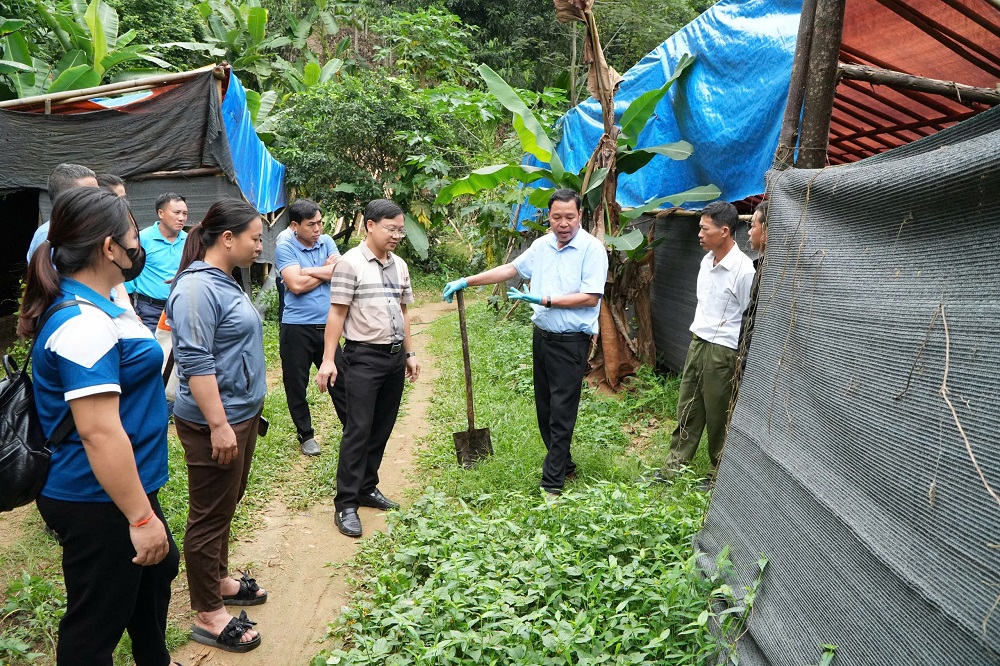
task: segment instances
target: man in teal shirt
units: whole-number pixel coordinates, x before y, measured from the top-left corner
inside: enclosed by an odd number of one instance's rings
[[[179,266],[187,234],[182,228],[187,224],[188,212],[185,197],[173,192],[166,192],[156,199],[157,223],[141,231],[139,235],[140,244],[146,253],[145,267],[138,277],[125,285],[132,297],[136,313],[154,335],[167,298],[170,292],[170,286]]]

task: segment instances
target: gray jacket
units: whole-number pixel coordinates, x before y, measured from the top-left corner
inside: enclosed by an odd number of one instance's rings
[[[249,298],[231,276],[203,261],[196,261],[179,276],[173,286],[165,308],[168,323],[172,329],[173,351],[180,379],[173,411],[181,419],[201,424],[208,423],[191,394],[188,377],[215,374],[228,422],[233,425],[252,418],[261,410],[266,392],[266,368],[263,344],[262,320]]]

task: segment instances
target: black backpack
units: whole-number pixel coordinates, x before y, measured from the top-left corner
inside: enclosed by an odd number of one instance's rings
[[[36,329],[36,336],[29,348],[24,370],[20,369],[8,353],[3,356],[2,364],[7,377],[0,381],[0,511],[8,511],[33,501],[38,495],[46,481],[52,449],[63,441],[75,426],[71,412],[59,423],[49,440],[45,437],[37,414],[32,383],[27,371],[37,337],[51,316],[59,310],[75,305],[85,304],[94,307],[98,306],[86,301],[71,299],[48,309],[39,320]]]

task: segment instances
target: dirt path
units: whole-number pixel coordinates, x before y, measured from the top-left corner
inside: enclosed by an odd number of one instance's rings
[[[334,619],[348,602],[349,587],[345,579],[347,569],[337,566],[352,560],[360,541],[341,536],[334,524],[332,497],[303,511],[291,511],[277,501],[265,511],[262,518],[263,526],[251,541],[239,543],[230,557],[233,563],[253,563],[255,577],[269,592],[268,603],[247,609],[249,617],[257,623],[262,636],[261,646],[249,653],[238,655],[191,643],[177,651],[173,657],[187,666],[241,666],[306,665],[320,651],[328,622]],[[411,335],[422,366],[420,378],[407,398],[405,413],[397,422],[380,471],[380,488],[391,497],[406,501],[404,491],[415,484],[410,477],[417,441],[427,432],[426,415],[438,370],[427,351],[429,337],[422,334],[430,322],[454,309],[454,305],[437,301],[411,309]],[[387,529],[383,512],[362,507],[359,512],[366,536]],[[186,592],[182,592],[182,602],[186,607]]]

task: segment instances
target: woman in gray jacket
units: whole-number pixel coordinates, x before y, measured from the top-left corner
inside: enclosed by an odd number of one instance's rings
[[[184,449],[189,477],[189,515],[183,544],[192,608],[198,612],[190,634],[194,641],[232,652],[246,652],[259,646],[261,638],[244,612],[233,618],[224,605],[256,605],[266,602],[267,595],[251,577],[231,578],[228,568],[228,547],[232,517],[246,488],[266,390],[262,321],[255,307],[231,275],[235,267],[249,267],[261,252],[262,221],[258,212],[247,202],[230,198],[213,204],[203,221],[189,232],[179,270],[165,308],[172,334],[174,355],[180,378],[174,408],[176,430]]]

